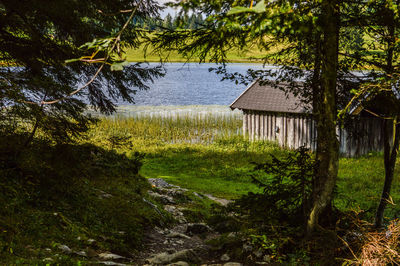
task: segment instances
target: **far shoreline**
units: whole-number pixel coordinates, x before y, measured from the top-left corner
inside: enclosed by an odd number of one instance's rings
[[[223,64],[220,62],[215,62],[209,61],[203,62],[199,62],[199,60],[190,59],[188,60],[184,59],[164,60],[166,61],[152,59],[148,59],[148,60],[141,58],[140,60],[132,59],[128,59],[126,60],[130,63],[192,63],[205,64],[203,63],[210,64]],[[263,62],[262,60],[250,60],[245,59],[241,60],[229,60],[225,63],[229,64],[230,63],[241,63],[245,64],[247,63],[258,64],[263,65],[263,64],[272,66],[272,64]]]
[[[110,118],[126,117],[145,116],[167,116],[165,117],[178,116],[197,115],[206,116],[210,115],[223,116],[229,116],[242,115],[242,111],[236,109],[232,111],[229,105],[221,105],[214,104],[210,105],[120,105],[116,107],[116,112],[110,115],[105,115],[95,111],[89,107],[88,112],[95,116],[99,117]]]

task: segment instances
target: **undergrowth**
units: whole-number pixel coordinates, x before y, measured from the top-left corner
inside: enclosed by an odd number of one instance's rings
[[[310,208],[310,201],[312,193],[313,175],[316,164],[311,153],[302,147],[295,151],[290,151],[284,156],[280,158],[272,156],[271,160],[261,163],[255,163],[252,179],[263,191],[255,193],[250,192],[236,200],[228,206],[215,209],[209,221],[223,236],[209,243],[224,250],[232,257],[250,264],[261,259],[270,263],[292,265],[338,265],[342,264],[377,265],[396,264],[399,258],[400,247],[398,243],[400,233],[398,220],[391,221],[387,229],[377,230],[364,219],[370,219],[370,212],[355,212],[351,210],[340,210],[333,205],[326,209],[320,220],[323,229],[318,230],[312,237],[305,238],[305,229],[306,221]]]
[[[75,252],[82,251],[92,254],[107,251],[115,252],[131,258],[133,251],[139,249],[144,230],[155,225],[163,225],[170,220],[166,214],[160,214],[150,204],[143,200],[149,187],[145,179],[138,174],[142,157],[137,153],[132,153],[128,156],[91,144],[51,144],[36,138],[29,148],[18,150],[26,136],[14,136],[10,137],[4,136],[0,142],[0,204],[4,207],[0,208],[0,264],[28,263],[32,264],[41,263],[44,258],[50,257],[53,262],[63,264],[92,259],[72,254],[64,255],[58,247],[65,244]]]

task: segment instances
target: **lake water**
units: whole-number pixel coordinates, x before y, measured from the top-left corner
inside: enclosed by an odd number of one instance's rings
[[[138,91],[134,97],[135,101],[135,105],[129,105],[123,102],[119,102],[118,113],[126,115],[141,114],[161,114],[174,112],[187,113],[193,112],[218,113],[222,114],[230,112],[229,105],[245,90],[246,86],[242,84],[237,85],[233,82],[228,80],[222,81],[220,76],[213,72],[209,72],[209,68],[217,66],[215,64],[181,63],[169,63],[165,65],[167,72],[165,77],[155,80],[155,82],[149,84],[150,89],[145,91]],[[263,69],[263,66],[259,64],[249,64],[233,63],[227,65],[228,71],[245,74],[248,68],[257,69]],[[265,68],[272,68],[270,65]]]
[[[138,91],[135,97],[135,105],[149,105],[153,106],[162,105],[229,105],[242,93],[246,86],[242,85],[237,85],[233,82],[227,80],[221,81],[221,77],[213,72],[209,72],[209,67],[215,67],[215,64],[179,63],[170,63],[165,66],[167,71],[166,76],[155,81],[154,84],[149,84],[151,89],[144,91]],[[236,72],[244,74],[248,68],[262,69],[262,65],[258,64],[228,64],[228,70],[232,72]]]

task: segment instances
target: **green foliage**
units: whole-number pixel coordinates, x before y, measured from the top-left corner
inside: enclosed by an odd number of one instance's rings
[[[52,256],[60,252],[57,246],[60,244],[68,246],[75,251],[91,249],[96,252],[118,250],[119,254],[130,256],[131,251],[140,248],[142,236],[147,227],[155,225],[163,226],[169,219],[167,215],[161,214],[142,199],[148,197],[146,192],[150,187],[146,180],[138,174],[142,158],[140,154],[132,153],[128,156],[90,144],[68,145],[54,145],[35,139],[30,149],[25,150],[18,158],[9,157],[9,153],[13,146],[24,140],[23,136],[1,137],[0,147],[0,202],[3,207],[0,211],[0,264],[17,264],[17,259],[22,263],[43,263],[42,259],[51,256],[55,263],[66,264],[77,262],[82,259],[70,255]],[[88,239],[96,239],[94,244],[89,244]],[[45,251],[49,247],[52,252]]]
[[[0,177],[0,202],[7,202],[0,212],[0,223],[1,227],[0,240],[4,249],[0,261],[4,264],[17,263],[16,255],[21,261],[32,265],[34,260],[40,265],[42,258],[50,256],[43,250],[48,247],[55,251],[51,244],[65,244],[76,250],[84,250],[87,245],[76,237],[84,239],[94,238],[100,244],[94,249],[107,250],[113,248],[133,250],[139,242],[141,232],[146,224],[151,225],[168,221],[168,216],[163,218],[139,197],[148,186],[144,179],[134,175],[141,163],[140,174],[146,177],[161,177],[172,183],[198,192],[235,200],[248,192],[263,193],[252,181],[253,162],[263,163],[273,155],[282,162],[291,151],[280,149],[276,144],[263,141],[250,142],[237,134],[242,131],[235,131],[241,120],[231,119],[226,126],[234,131],[230,136],[216,136],[212,139],[206,137],[204,142],[190,144],[184,123],[188,123],[192,126],[204,127],[205,131],[198,131],[199,135],[212,133],[217,128],[193,118],[171,124],[176,126],[174,139],[162,131],[162,119],[139,118],[101,119],[100,123],[89,131],[86,139],[80,139],[85,145],[62,145],[52,146],[35,140],[31,150],[26,150],[17,164],[11,148],[22,144],[27,137],[5,139],[1,142]],[[300,243],[300,232],[282,224],[274,225],[272,219],[263,218],[259,228],[254,229],[254,220],[245,215],[241,218],[228,216],[229,211],[211,212],[211,202],[205,199],[197,203],[187,203],[185,212],[192,221],[207,221],[220,231],[227,233],[253,228],[247,235],[266,236],[267,242],[277,244],[276,256],[270,260],[296,261],[298,265],[307,263],[307,255],[295,243]],[[379,197],[382,180],[383,165],[378,154],[373,154],[360,158],[341,158],[338,185],[338,193],[334,200],[335,205],[340,211],[357,210],[371,210],[365,213],[367,219],[371,220]],[[393,202],[399,201],[399,170],[396,170],[393,191]],[[61,264],[70,264],[80,259],[64,255],[56,260]],[[260,170],[254,176],[263,182],[274,179]],[[223,239],[219,244],[233,249],[242,248],[243,243],[240,239],[231,244],[223,245]],[[389,217],[398,216],[398,209],[392,205],[387,213]],[[114,197],[100,199],[101,190]],[[220,118],[213,118],[215,126],[223,122]],[[125,231],[128,235],[119,235],[119,231]],[[163,133],[166,140],[158,139]],[[265,250],[267,254],[272,255],[272,250]],[[33,246],[32,252],[26,245]],[[265,218],[265,212],[258,213]]]
[[[240,6],[236,6],[230,9],[230,10],[227,14],[227,15],[231,15],[245,13],[252,13],[250,12],[259,13],[264,13],[266,10],[265,2],[266,1],[262,0],[258,2],[257,3],[254,7],[255,8],[248,8]]]
[[[11,134],[23,131],[30,131],[33,137],[38,131],[59,142],[70,141],[72,137],[87,130],[93,119],[85,113],[87,103],[104,113],[112,113],[115,109],[114,103],[118,98],[132,103],[135,90],[150,88],[146,83],[163,75],[164,71],[160,66],[152,67],[141,64],[129,64],[121,57],[125,49],[136,49],[142,44],[143,31],[128,22],[132,19],[156,17],[160,8],[154,1],[142,6],[139,0],[134,2],[126,0],[116,2],[104,1],[76,1],[70,0],[18,2],[7,0],[0,3],[0,14],[1,18],[0,29],[0,61],[2,66],[0,70],[0,135]],[[119,11],[131,9],[129,13]],[[28,137],[26,143],[28,143],[32,137]]]
[[[280,248],[286,244],[287,244],[287,239],[286,241],[282,241],[282,239],[278,238],[269,238],[265,235],[250,235],[251,243],[258,249],[260,249],[269,254],[273,260],[279,263],[283,263],[283,257],[278,253],[279,249]]]
[[[257,177],[253,176],[253,182],[263,189],[263,193],[258,194],[250,193],[235,202],[235,205],[240,208],[241,212],[248,214],[253,219],[257,222],[265,222],[284,225],[301,226],[305,221],[309,210],[315,164],[312,154],[306,148],[302,147],[295,151],[288,153],[285,158],[281,159],[271,155],[272,159],[270,162],[256,164],[255,170],[267,174]]]
[[[167,30],[186,29],[190,29],[192,30],[201,27],[205,22],[201,13],[194,12],[190,15],[183,13],[185,14],[175,14],[173,18],[169,13],[163,19],[155,18],[151,18],[139,19],[135,21],[135,25],[144,29],[151,31],[163,31]]]

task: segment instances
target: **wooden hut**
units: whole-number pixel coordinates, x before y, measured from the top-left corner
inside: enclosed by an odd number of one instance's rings
[[[276,141],[280,146],[292,149],[296,149],[303,145],[312,150],[316,150],[316,138],[317,134],[315,120],[314,122],[311,107],[301,102],[299,98],[290,93],[286,93],[282,90],[270,85],[262,85],[257,81],[252,84],[230,105],[231,109],[239,109],[243,111],[243,134],[247,136],[253,140],[258,139]],[[360,156],[370,152],[383,150],[383,138],[381,130],[382,120],[378,118],[366,115],[362,115],[362,111],[351,121],[351,125],[344,128],[338,126],[336,131],[340,144],[340,152],[342,156],[351,157]]]

